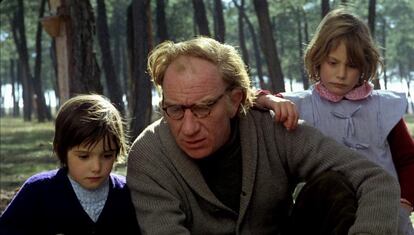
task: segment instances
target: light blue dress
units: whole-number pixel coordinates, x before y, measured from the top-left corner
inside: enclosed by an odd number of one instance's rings
[[[407,110],[408,104],[405,94],[396,92],[380,90],[373,90],[370,96],[361,100],[348,100],[344,99],[338,102],[332,102],[320,96],[316,89],[287,93],[282,93],[283,97],[292,101],[296,104],[301,118],[311,125],[317,128],[326,135],[332,137],[338,142],[362,154],[372,161],[381,166],[392,175],[398,179],[387,138],[393,128],[403,117]],[[399,234],[414,234],[414,231],[411,224],[408,211],[402,209],[400,213],[400,221]]]

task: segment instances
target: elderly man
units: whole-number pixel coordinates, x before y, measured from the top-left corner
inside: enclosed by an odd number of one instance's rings
[[[127,183],[130,188],[142,234],[305,234],[396,234],[399,200],[399,188],[395,180],[379,167],[326,137],[312,127],[301,124],[293,131],[289,132],[281,125],[273,121],[272,113],[248,109],[253,105],[254,97],[244,63],[234,48],[209,38],[200,37],[180,43],[164,42],[152,51],[148,65],[150,75],[162,94],[161,108],[164,114],[162,118],[146,128],[134,142],[128,158]],[[300,180],[308,182],[293,206],[292,191]]]

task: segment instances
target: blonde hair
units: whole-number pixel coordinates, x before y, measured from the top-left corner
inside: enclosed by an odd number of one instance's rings
[[[169,41],[164,42],[158,45],[150,54],[148,60],[148,71],[155,85],[162,95],[162,86],[165,73],[169,65],[176,59],[181,56],[191,56],[206,60],[212,63],[218,67],[222,75],[222,79],[227,83],[230,89],[239,88],[243,93],[243,98],[241,104],[242,108],[240,113],[245,113],[253,104],[254,98],[254,94],[250,86],[250,81],[245,64],[236,49],[232,46],[221,43],[213,39],[205,37],[198,37],[187,41],[176,43]]]
[[[361,73],[359,84],[362,84],[364,81],[376,79],[378,67],[383,67],[383,63],[380,56],[379,51],[370,33],[368,26],[357,16],[348,11],[345,8],[341,7],[330,12],[323,18],[318,27],[314,36],[306,49],[304,57],[304,63],[310,80],[314,82],[319,80],[319,70],[322,63],[326,58],[331,50],[336,48],[342,42],[346,45],[349,62],[357,67]]]

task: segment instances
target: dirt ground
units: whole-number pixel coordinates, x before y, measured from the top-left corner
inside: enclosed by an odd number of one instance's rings
[[[15,194],[18,190],[17,188],[15,191],[9,191],[1,189],[0,192],[0,214],[2,214],[4,210],[11,200]]]

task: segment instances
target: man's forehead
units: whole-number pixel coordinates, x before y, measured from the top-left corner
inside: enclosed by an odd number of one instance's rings
[[[180,56],[171,62],[167,69],[172,69],[176,71],[176,72],[180,72],[185,71],[190,64],[190,58],[189,60],[188,56]]]

